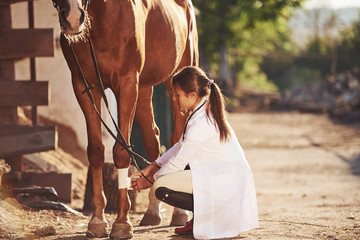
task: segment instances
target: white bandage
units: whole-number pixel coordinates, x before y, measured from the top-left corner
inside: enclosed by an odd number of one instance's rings
[[[117,169],[118,175],[118,189],[125,189],[123,188],[127,189],[128,185],[128,168],[120,168],[122,169]]]

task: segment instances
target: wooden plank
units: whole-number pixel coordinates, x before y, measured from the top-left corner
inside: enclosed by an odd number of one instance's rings
[[[20,154],[19,156],[15,156],[7,158],[6,161],[10,167],[11,169],[11,171],[19,171],[21,172],[23,170],[22,157]]]
[[[0,158],[5,158],[18,155],[29,153],[39,152],[43,151],[54,150],[57,146],[57,134],[55,126],[0,126]]]
[[[16,4],[14,3],[24,2],[33,1],[31,0],[0,0],[0,6],[5,5]]]
[[[11,82],[0,82],[0,96],[1,100],[0,103],[0,107],[21,106],[31,106],[44,105],[48,105],[49,101],[49,86],[48,82],[44,81],[39,82],[25,81],[15,81]]]
[[[61,201],[71,203],[71,185],[72,173],[58,173],[54,172],[48,173],[23,172],[11,172],[3,176],[3,184],[10,186],[13,188],[18,187],[27,187],[32,185],[44,187],[54,187],[58,195],[58,200]]]
[[[0,59],[7,59],[27,57],[48,56],[54,56],[53,37],[53,29],[0,29]]]
[[[11,28],[12,24],[11,17],[11,10],[10,5],[0,5],[0,28]]]
[[[17,123],[18,122],[17,107],[0,107],[0,125],[12,125]]]
[[[0,81],[14,81],[15,79],[15,73],[14,60],[1,60],[0,58]]]
[[[58,195],[59,201],[67,202],[70,203],[71,201],[71,182],[72,174],[70,173],[63,173],[61,174],[53,172],[54,173],[41,173],[23,172],[22,175],[22,180],[27,186],[34,185],[46,187],[54,187]]]

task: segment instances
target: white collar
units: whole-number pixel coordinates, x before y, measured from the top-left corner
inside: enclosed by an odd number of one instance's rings
[[[197,114],[199,113],[197,112],[204,112],[205,107],[204,109],[203,107],[205,104],[207,100],[207,98],[203,98],[199,104],[194,108],[194,111],[190,112],[190,114],[186,122],[182,136],[182,140],[184,140],[185,135],[188,125],[188,123],[192,120],[191,118]],[[201,109],[202,107],[203,109]]]
[[[193,112],[194,111],[200,107],[204,102],[208,100],[205,96],[196,106],[193,111],[189,111],[189,115],[191,115]]]

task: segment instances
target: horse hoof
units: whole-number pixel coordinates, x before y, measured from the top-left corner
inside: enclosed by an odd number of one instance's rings
[[[108,222],[104,219],[105,220],[101,220],[98,218],[94,218],[89,222],[88,227],[88,229],[86,233],[86,236],[90,238],[96,238],[107,237],[108,235]]]
[[[188,219],[189,215],[185,213],[176,213],[178,214],[173,214],[172,216],[172,220],[170,224],[170,226],[185,226],[187,221],[188,221]]]
[[[161,223],[161,217],[158,215],[154,215],[146,213],[145,213],[139,225],[141,226],[158,225]]]
[[[128,222],[123,222],[121,223],[114,223],[112,227],[112,230],[110,234],[110,238],[113,239],[117,240],[124,239],[131,239],[133,236],[133,226]]]

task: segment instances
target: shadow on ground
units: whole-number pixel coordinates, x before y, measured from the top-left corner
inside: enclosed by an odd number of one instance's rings
[[[335,153],[335,155],[350,166],[352,173],[353,174],[359,176],[360,176],[360,154],[357,156],[353,158],[347,158],[342,155],[338,153]]]

